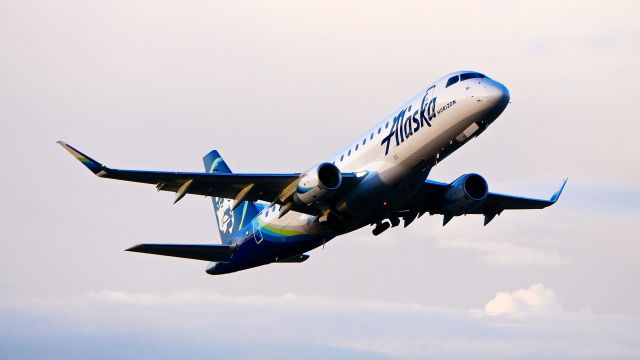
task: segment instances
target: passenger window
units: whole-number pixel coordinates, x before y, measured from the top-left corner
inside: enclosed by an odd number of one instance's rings
[[[379,127],[378,132],[379,135],[381,131],[381,127]]]
[[[366,142],[366,138],[364,138],[362,144],[364,146]]]
[[[341,155],[340,160],[341,161],[343,161],[344,155],[345,154]]]
[[[359,144],[356,144],[355,149],[355,151],[357,151],[359,146]]]
[[[350,156],[351,152],[351,148],[348,152],[347,156]]]
[[[374,135],[373,131],[370,136],[370,140],[372,140]]]
[[[385,126],[385,129],[388,128],[389,124],[389,122],[387,122]]]
[[[447,82],[445,87],[448,87],[458,82],[459,78],[460,77],[456,75],[456,76],[449,78]]]

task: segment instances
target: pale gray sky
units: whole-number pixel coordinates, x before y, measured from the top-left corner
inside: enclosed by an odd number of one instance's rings
[[[0,214],[3,248],[0,265],[0,358],[182,358],[186,357],[255,358],[347,358],[640,359],[640,236],[636,233],[640,211],[640,152],[636,86],[640,81],[640,6],[634,1],[303,2],[119,1],[2,1],[0,5],[0,100],[3,205]],[[173,207],[171,194],[156,193],[153,187],[97,179],[54,143],[62,139],[114,167],[168,170],[201,170],[201,156],[216,147],[235,171],[300,171],[330,157],[433,80],[458,69],[475,69],[503,82],[511,91],[512,103],[488,131],[443,162],[432,173],[432,178],[448,182],[466,171],[484,174],[493,190],[548,197],[566,176],[571,179],[558,205],[542,211],[505,213],[485,228],[480,217],[456,218],[443,229],[440,217],[424,217],[406,229],[393,229],[374,239],[368,228],[333,240],[303,264],[279,264],[219,277],[206,276],[201,262],[125,253],[124,249],[139,242],[202,243],[219,241],[209,200],[189,196]]]

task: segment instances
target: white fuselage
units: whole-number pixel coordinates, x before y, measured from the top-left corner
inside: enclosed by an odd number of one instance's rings
[[[427,87],[416,96],[367,132],[328,162],[335,164],[343,173],[352,172],[366,176],[376,176],[370,182],[364,181],[362,187],[356,187],[349,196],[362,207],[354,209],[349,201],[339,206],[342,211],[356,216],[347,232],[371,223],[371,213],[384,211],[385,207],[393,208],[394,202],[401,202],[411,196],[412,184],[420,184],[427,176],[430,168],[442,159],[443,149],[457,143],[461,146],[470,138],[479,134],[477,123],[481,121],[489,125],[497,116],[491,112],[508,96],[508,90],[501,84],[487,77],[464,80],[446,87],[447,79],[465,72],[456,72],[443,77]],[[310,234],[327,231],[325,224],[312,221],[313,216],[292,211],[279,218],[277,207],[261,211],[259,222],[272,227]],[[410,180],[400,195],[396,189],[406,179]]]

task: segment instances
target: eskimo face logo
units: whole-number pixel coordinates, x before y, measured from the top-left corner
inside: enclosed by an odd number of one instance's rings
[[[231,233],[234,225],[234,216],[232,208],[233,203],[233,199],[216,198],[215,203],[216,213],[218,221],[218,225],[221,232],[226,233]]]

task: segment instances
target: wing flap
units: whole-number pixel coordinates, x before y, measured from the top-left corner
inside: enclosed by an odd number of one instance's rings
[[[252,190],[243,195],[243,200],[252,201],[266,201],[270,202],[277,198],[283,188],[298,178],[299,174],[295,173],[287,174],[261,174],[213,173],[148,171],[126,170],[108,169],[102,177],[112,179],[151,184],[155,184],[158,191],[178,192],[185,183],[192,181],[185,193],[200,195],[234,199],[244,189],[253,184]]]
[[[220,261],[228,261],[235,248],[233,245],[193,245],[171,244],[140,244],[127,249],[126,251],[183,258],[198,260],[219,262]]]

